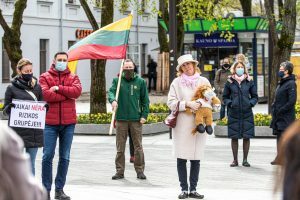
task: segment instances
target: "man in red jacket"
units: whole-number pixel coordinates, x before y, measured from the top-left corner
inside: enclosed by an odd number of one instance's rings
[[[53,63],[49,70],[40,76],[40,84],[42,88],[44,99],[48,103],[49,107],[46,117],[46,123],[44,131],[44,145],[42,163],[42,182],[48,192],[48,199],[50,199],[50,194],[52,182],[52,163],[55,152],[57,138],[59,138],[59,160],[55,182],[55,199],[64,200],[70,200],[70,197],[65,194],[63,190],[65,183],[69,164],[71,147],[76,121],[76,116],[75,99],[80,96],[82,89],[80,81],[77,75],[71,73],[67,66],[68,55],[64,52],[59,52],[55,54]]]

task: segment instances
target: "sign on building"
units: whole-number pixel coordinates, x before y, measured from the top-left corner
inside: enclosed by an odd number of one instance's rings
[[[237,47],[239,43],[237,35],[238,34],[234,34],[234,36],[230,41],[223,37],[221,37],[219,33],[214,33],[216,34],[211,34],[210,36],[206,36],[203,34],[195,34],[195,39],[194,46],[197,47],[233,47]]]

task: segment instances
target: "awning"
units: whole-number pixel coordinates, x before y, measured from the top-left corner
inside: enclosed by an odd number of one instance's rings
[[[267,19],[263,17],[254,17],[250,16],[252,17],[246,17],[224,18],[222,19],[217,21],[217,28],[216,32],[226,31],[237,32],[266,32],[268,31],[269,23],[268,19]],[[209,31],[212,27],[214,23],[215,25],[216,20],[215,20],[194,19],[194,20],[187,21],[184,25],[184,29],[185,33],[205,33]],[[159,20],[159,24],[167,31],[169,30],[168,29],[163,19],[157,19]],[[282,28],[282,23],[277,21],[276,28],[279,32]]]

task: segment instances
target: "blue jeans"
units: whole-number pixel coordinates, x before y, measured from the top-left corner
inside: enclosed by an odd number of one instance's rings
[[[25,148],[26,153],[28,153],[30,157],[30,161],[31,165],[32,174],[35,175],[35,163],[36,157],[38,150],[37,146],[36,148]]]
[[[180,184],[182,192],[183,191],[188,191],[187,174],[187,169],[186,165],[187,161],[188,160],[184,159],[177,158],[177,168],[179,179]],[[197,186],[200,168],[200,160],[190,160],[191,165],[190,170],[190,179],[189,177],[190,183],[190,192],[195,191]]]
[[[58,137],[59,139],[59,160],[55,182],[55,190],[62,190],[65,184],[67,175],[70,157],[70,153],[73,137],[75,127],[75,123],[70,125],[45,125],[44,134],[44,143],[42,163],[42,182],[47,191],[51,191],[52,179],[52,164],[55,153],[56,143]]]

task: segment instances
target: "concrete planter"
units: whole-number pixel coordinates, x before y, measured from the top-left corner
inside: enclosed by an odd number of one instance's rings
[[[109,134],[109,130],[110,124],[76,124],[75,130],[75,134],[88,135],[107,135]],[[158,123],[146,124],[143,125],[143,135],[147,135],[158,134],[164,133],[169,131],[169,128],[161,122]],[[113,128],[113,134],[117,133],[116,132],[115,128],[114,130]]]
[[[272,129],[267,126],[255,126],[255,137],[275,137],[272,133]],[[228,136],[227,131],[227,126],[220,126],[216,125],[215,127],[214,125],[214,133],[216,137],[226,137]]]
[[[0,111],[0,120],[8,120],[8,116],[4,116],[3,111]]]

